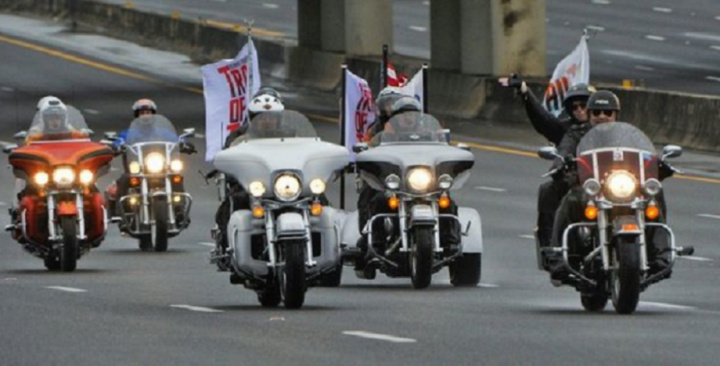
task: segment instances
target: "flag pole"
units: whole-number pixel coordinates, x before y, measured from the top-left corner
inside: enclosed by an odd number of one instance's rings
[[[253,81],[254,77],[253,72],[253,61],[254,45],[252,42],[252,28],[255,20],[249,20],[245,19],[246,27],[246,33],[248,48],[248,55],[245,60],[246,68],[248,72],[247,88],[245,92],[245,106],[249,106],[252,97],[250,94],[253,89]],[[245,117],[242,122],[240,128],[249,123],[249,113],[245,113]]]
[[[388,46],[387,44],[383,44],[382,49],[382,58],[381,71],[380,76],[381,74],[381,79],[380,86],[381,90],[387,87],[387,76],[388,54]]]
[[[347,64],[343,63],[341,67],[342,74],[341,77],[341,88],[342,92],[341,105],[340,132],[340,142],[342,146],[346,147],[346,92]],[[339,208],[344,211],[345,207],[345,171],[343,171],[340,177],[340,199]]]
[[[423,86],[422,84],[423,92],[423,107],[424,113],[429,113],[429,109],[428,108],[429,104],[428,75],[428,65],[427,63],[423,63],[422,68],[422,76]]]

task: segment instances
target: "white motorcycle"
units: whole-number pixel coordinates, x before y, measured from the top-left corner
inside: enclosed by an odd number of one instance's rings
[[[322,205],[321,200],[327,186],[349,163],[349,153],[341,146],[321,141],[307,118],[295,111],[262,113],[251,120],[247,132],[229,148],[216,154],[213,161],[214,167],[226,177],[232,177],[249,196],[247,207],[234,207],[227,226],[227,249],[219,247],[212,253],[211,262],[226,261],[229,265],[217,267],[231,271],[230,283],[242,285],[257,292],[259,301],[264,307],[276,307],[282,301],[286,308],[299,308],[303,305],[307,288],[317,284],[326,276],[335,276],[339,261],[339,229],[335,222],[336,211],[330,207]]]

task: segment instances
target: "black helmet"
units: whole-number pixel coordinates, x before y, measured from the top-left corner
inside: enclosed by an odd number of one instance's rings
[[[582,101],[587,101],[588,99],[596,90],[593,86],[584,83],[580,83],[572,86],[569,88],[563,101],[563,106],[565,110],[568,114],[572,113],[572,103],[579,100]]]
[[[588,101],[588,110],[601,110],[620,111],[620,103],[619,99],[613,92],[606,90],[601,90],[596,92],[591,95]]]
[[[390,118],[398,114],[410,111],[422,112],[422,107],[418,101],[414,97],[408,96],[404,96],[395,100],[390,109]]]

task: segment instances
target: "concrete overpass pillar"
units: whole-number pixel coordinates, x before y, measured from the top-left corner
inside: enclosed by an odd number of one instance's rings
[[[393,21],[392,2],[388,0],[345,0],[345,42],[346,52],[348,56],[377,56],[382,55],[382,45],[386,43],[391,51],[393,48]]]
[[[492,75],[502,75],[511,72],[518,72],[528,76],[545,76],[545,0],[433,0],[431,4],[431,54],[433,67],[469,74]]]

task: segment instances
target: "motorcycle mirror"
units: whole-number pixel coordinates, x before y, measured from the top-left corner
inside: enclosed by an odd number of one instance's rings
[[[183,134],[181,137],[181,138],[185,138],[194,137],[195,135],[195,129],[193,128],[188,128],[183,130]]]
[[[20,131],[13,135],[14,139],[18,140],[22,140],[26,139],[27,135],[27,131]]]
[[[7,144],[3,146],[3,152],[9,154],[13,150],[19,146],[16,144]]]
[[[116,132],[112,131],[108,131],[110,132],[105,132],[104,135],[105,138],[111,141],[117,140],[118,137],[117,136]]]
[[[456,146],[461,149],[467,151],[471,151],[470,146],[469,146],[466,144],[462,143],[458,143]]]
[[[353,152],[356,153],[360,153],[369,149],[367,143],[361,142],[362,143],[357,143],[357,144],[353,146]]]
[[[557,158],[563,159],[562,158],[558,153],[556,147],[552,146],[545,146],[547,147],[543,147],[538,150],[538,156],[543,159],[548,160],[554,160]]]
[[[681,156],[683,151],[682,147],[675,145],[668,145],[663,148],[663,155],[662,159],[664,160],[667,158],[673,158]]]

